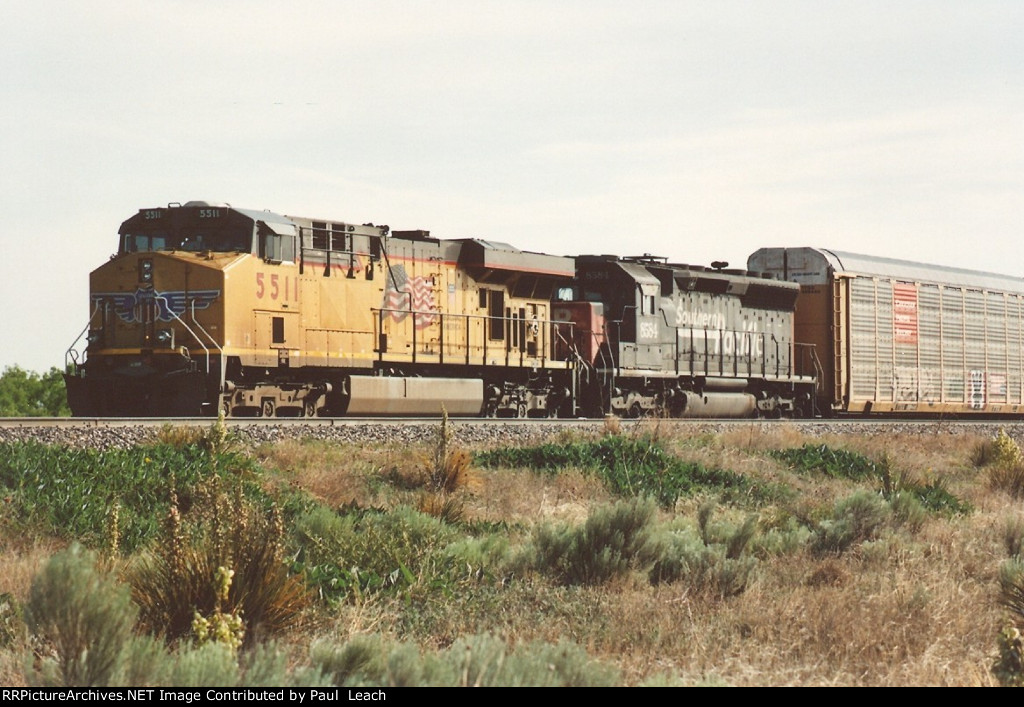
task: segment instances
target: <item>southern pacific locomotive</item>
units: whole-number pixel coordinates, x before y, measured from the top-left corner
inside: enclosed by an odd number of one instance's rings
[[[423,231],[391,231],[385,226],[286,216],[202,201],[142,210],[121,225],[117,254],[91,274],[89,323],[68,353],[67,389],[72,412],[80,416],[159,416],[228,415],[275,416],[435,414],[523,417],[620,415],[723,416],[805,416],[851,412],[1020,412],[1024,289],[1018,280],[809,249],[764,249],[750,257],[747,271],[689,266],[653,257],[582,256],[571,258],[521,251],[509,245],[478,239],[440,240]]]

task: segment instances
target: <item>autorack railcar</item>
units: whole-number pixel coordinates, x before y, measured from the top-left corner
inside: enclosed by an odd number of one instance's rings
[[[819,406],[823,414],[988,415],[1019,415],[1024,409],[1024,280],[1009,276],[810,247],[788,248],[761,248],[748,258],[748,267],[800,285],[795,322],[796,339],[814,346],[822,366]]]

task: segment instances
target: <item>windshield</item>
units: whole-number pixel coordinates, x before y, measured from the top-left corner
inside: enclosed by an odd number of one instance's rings
[[[182,250],[192,252],[208,251],[219,252],[251,252],[252,233],[235,229],[206,229],[186,230],[175,233],[160,232],[144,233],[131,233],[122,235],[121,252],[126,253],[165,250]]]

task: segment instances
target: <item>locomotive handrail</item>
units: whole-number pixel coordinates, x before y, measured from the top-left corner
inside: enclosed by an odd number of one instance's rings
[[[176,321],[182,325],[204,350],[206,357],[206,372],[209,373],[210,369],[210,362],[209,364],[210,354],[209,349],[200,338],[177,313],[172,310],[166,299],[162,294],[153,298],[162,301],[166,309]],[[193,320],[198,326],[198,322],[195,322],[194,307],[194,298],[192,301],[192,316]],[[214,345],[220,350],[220,348],[214,341]]]
[[[781,372],[780,365],[780,348],[779,343],[773,332],[771,335],[771,339],[774,344],[775,348],[775,376],[779,377]]]
[[[206,335],[215,348],[218,350],[221,370],[220,375],[220,385],[219,389],[222,393],[225,387],[226,377],[226,364],[227,362],[222,349],[211,334],[210,335],[196,318],[195,313],[195,299],[192,299],[190,312],[193,323],[197,326],[202,333]],[[209,353],[207,350],[207,373],[209,373]]]
[[[97,300],[93,310],[88,319],[86,325],[81,332],[77,335],[68,348],[65,353],[65,367],[72,367],[76,373],[79,365],[78,356],[78,352],[74,349],[84,334],[86,334],[91,326],[92,321],[100,307],[99,300]]]
[[[466,323],[466,334],[465,343],[454,343],[455,351],[465,350],[464,365],[470,365],[474,359],[472,352],[474,347],[469,344],[470,324],[474,321],[487,322],[497,320],[511,321],[511,318],[457,313],[447,313],[382,307],[369,310],[375,315],[375,330],[373,334],[377,340],[374,350],[379,362],[383,362],[386,349],[381,340],[386,316],[390,314],[396,314],[411,318],[413,329],[411,336],[412,342],[412,363],[417,362],[417,349],[420,339],[417,333],[416,318],[428,316],[436,316],[442,333],[440,337],[432,340],[438,344],[438,362],[443,363],[445,356],[444,321],[453,319]],[[558,360],[550,349],[554,344],[554,340],[548,341],[547,327],[573,323],[544,319],[529,320],[538,325],[538,329],[542,334],[538,352],[533,356],[528,355],[523,340],[518,347],[518,361],[512,356],[510,338],[502,339],[505,343],[504,365],[508,366],[527,367],[527,358],[535,358],[540,360],[542,365],[549,360]],[[480,347],[480,362],[486,365],[489,339],[486,325],[483,330]],[[526,320],[516,320],[517,324]]]

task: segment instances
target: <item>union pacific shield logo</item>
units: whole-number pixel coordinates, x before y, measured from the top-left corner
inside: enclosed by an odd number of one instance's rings
[[[158,292],[151,288],[140,288],[133,292],[92,293],[91,299],[94,306],[103,306],[109,304],[120,319],[127,323],[140,323],[145,320],[143,314],[147,308],[152,307],[154,320],[168,322],[181,317],[188,311],[206,309],[220,296],[220,290],[199,290]]]

